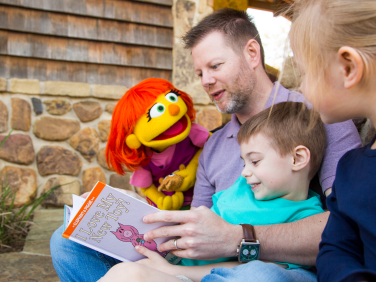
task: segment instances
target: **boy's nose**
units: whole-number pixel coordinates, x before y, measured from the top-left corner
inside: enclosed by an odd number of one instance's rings
[[[173,116],[175,116],[179,114],[180,110],[179,106],[172,104],[171,103],[168,107],[169,113]]]
[[[253,175],[251,171],[250,171],[245,168],[244,168],[241,174],[243,177],[251,177]]]

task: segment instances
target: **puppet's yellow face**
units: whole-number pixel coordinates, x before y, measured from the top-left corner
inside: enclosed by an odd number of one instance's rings
[[[133,132],[141,143],[146,146],[159,150],[163,150],[169,146],[178,143],[187,137],[191,128],[191,121],[187,114],[187,107],[184,101],[179,96],[178,92],[171,90],[157,97],[153,105],[149,107],[145,113],[138,119]]]

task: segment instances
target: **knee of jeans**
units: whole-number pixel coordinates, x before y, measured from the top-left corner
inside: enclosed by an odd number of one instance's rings
[[[53,255],[61,249],[63,248],[64,241],[62,240],[66,240],[66,239],[62,237],[62,236],[64,230],[62,225],[61,227],[56,230],[51,237],[50,242],[50,249],[52,257]]]

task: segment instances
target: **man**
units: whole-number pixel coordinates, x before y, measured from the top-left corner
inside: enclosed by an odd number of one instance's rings
[[[197,259],[215,259],[221,257],[237,256],[237,247],[244,237],[242,226],[229,224],[207,208],[211,206],[211,197],[214,193],[229,188],[240,175],[244,165],[240,157],[240,148],[236,141],[236,136],[241,124],[250,117],[275,103],[286,101],[305,101],[300,93],[290,92],[277,84],[272,83],[265,72],[263,50],[257,30],[245,12],[224,9],[215,12],[204,19],[184,37],[186,47],[191,49],[196,73],[200,76],[203,87],[213,102],[221,112],[233,114],[232,119],[224,128],[214,133],[205,146],[200,158],[191,211],[166,211],[146,216],[144,222],[149,223],[158,221],[180,223],[180,225],[165,227],[146,233],[144,238],[148,240],[162,237],[179,236],[178,241],[171,240],[159,246],[159,251],[173,250],[174,254],[183,257]],[[260,259],[271,261],[283,261],[305,265],[314,265],[322,232],[328,217],[328,212],[306,218],[296,222],[270,226],[254,226],[254,234],[260,243],[261,253]],[[80,246],[73,245],[69,240],[58,238],[62,231],[57,230],[51,241],[51,250],[54,266],[63,281],[94,281],[104,275],[117,261],[104,255]],[[326,193],[330,193],[330,188],[334,179],[337,162],[346,151],[361,145],[360,140],[354,125],[349,121],[341,124],[326,126],[328,141],[326,152],[319,176],[321,185]],[[247,263],[234,269],[219,269],[211,271],[215,281],[243,281],[252,277],[257,281],[302,281],[300,277],[290,277],[288,271],[270,264],[260,262],[258,269],[249,269]]]

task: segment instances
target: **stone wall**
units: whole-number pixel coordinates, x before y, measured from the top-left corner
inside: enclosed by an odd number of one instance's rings
[[[0,78],[0,143],[13,127],[13,132],[0,149],[0,181],[6,181],[17,193],[15,203],[20,206],[30,201],[34,196],[50,189],[56,185],[70,183],[59,188],[43,204],[58,206],[71,203],[71,192],[78,195],[91,189],[97,181],[102,181],[114,187],[140,191],[129,185],[130,171],[123,177],[108,169],[105,159],[105,149],[110,127],[112,113],[118,99],[123,95],[127,88],[122,86],[52,81],[45,81],[10,78],[12,79]],[[214,107],[196,104],[197,122],[210,130],[222,125],[222,116]]]
[[[211,103],[209,97],[204,91],[199,78],[194,70],[193,61],[189,50],[184,49],[181,39],[183,35],[187,32],[203,18],[213,12],[213,3],[209,0],[174,0],[172,10],[174,25],[173,59],[172,83],[178,88],[190,94],[193,98],[195,104],[208,105]]]

